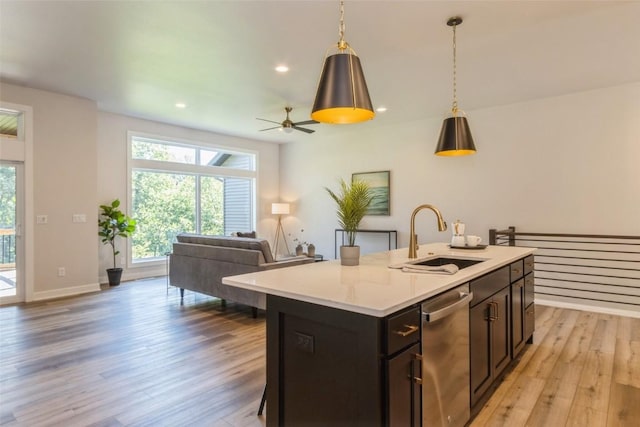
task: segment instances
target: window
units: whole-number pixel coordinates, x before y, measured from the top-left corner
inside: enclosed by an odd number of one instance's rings
[[[205,145],[130,134],[130,174],[131,214],[138,222],[138,227],[131,239],[131,258],[134,263],[158,260],[170,251],[176,235],[182,232],[225,235],[238,231],[247,231],[255,229],[256,154],[236,151]]]
[[[11,139],[22,139],[23,129],[22,119],[23,114],[22,112],[0,108],[0,136]]]

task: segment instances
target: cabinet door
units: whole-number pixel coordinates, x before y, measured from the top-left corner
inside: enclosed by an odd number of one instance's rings
[[[470,331],[470,365],[471,405],[473,406],[491,384],[492,371],[491,354],[491,323],[489,319],[491,304],[487,301],[478,304],[470,309],[469,315]]]
[[[526,308],[527,307],[534,302],[534,273],[529,273],[524,277],[525,299],[524,304]]]
[[[491,332],[492,334],[491,340],[492,348],[491,355],[493,370],[492,375],[494,378],[502,372],[507,366],[511,359],[511,345],[510,310],[511,306],[510,301],[510,287],[508,286],[501,291],[495,294],[492,300],[494,307],[493,319]]]
[[[525,324],[524,320],[525,316],[524,295],[525,290],[524,283],[524,279],[521,279],[511,285],[512,311],[512,358],[515,358],[525,345]]]
[[[532,339],[535,328],[535,304],[531,303],[526,309],[525,314],[525,338],[529,343],[533,343]]]
[[[387,363],[388,393],[388,420],[387,425],[391,426],[406,427],[419,426],[421,417],[420,409],[421,407],[421,387],[415,378],[421,378],[421,362],[416,356],[420,351],[420,345],[416,344],[391,359]]]

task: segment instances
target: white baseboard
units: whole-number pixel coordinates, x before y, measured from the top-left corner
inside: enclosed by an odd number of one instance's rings
[[[31,301],[38,301],[70,296],[86,293],[92,292],[96,292],[101,290],[99,283],[95,283],[91,284],[64,288],[46,291],[34,292]]]
[[[542,299],[535,297],[535,304],[540,305],[562,308],[593,312],[627,317],[640,318],[640,311],[626,310],[616,308],[604,307],[592,305],[571,303],[562,301],[548,300]]]
[[[166,276],[166,267],[162,266],[151,266],[153,267],[137,268],[125,269],[121,278],[121,282],[143,279],[153,277]],[[108,284],[108,277],[104,271],[99,277],[99,282],[104,284]]]

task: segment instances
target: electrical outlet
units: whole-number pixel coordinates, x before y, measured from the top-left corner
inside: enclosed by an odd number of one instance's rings
[[[314,336],[306,334],[297,331],[294,333],[295,339],[295,348],[301,351],[314,354]]]
[[[64,277],[66,274],[66,269],[63,267],[59,267],[58,270],[58,277]]]
[[[72,222],[75,223],[86,223],[86,215],[84,214],[73,214],[72,217]]]

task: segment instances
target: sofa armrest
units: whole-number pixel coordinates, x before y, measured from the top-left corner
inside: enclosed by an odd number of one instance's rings
[[[270,263],[263,263],[259,264],[260,270],[268,270],[293,266],[306,264],[314,262],[314,258],[310,258],[305,256],[306,257],[298,257],[285,260],[278,261]]]

